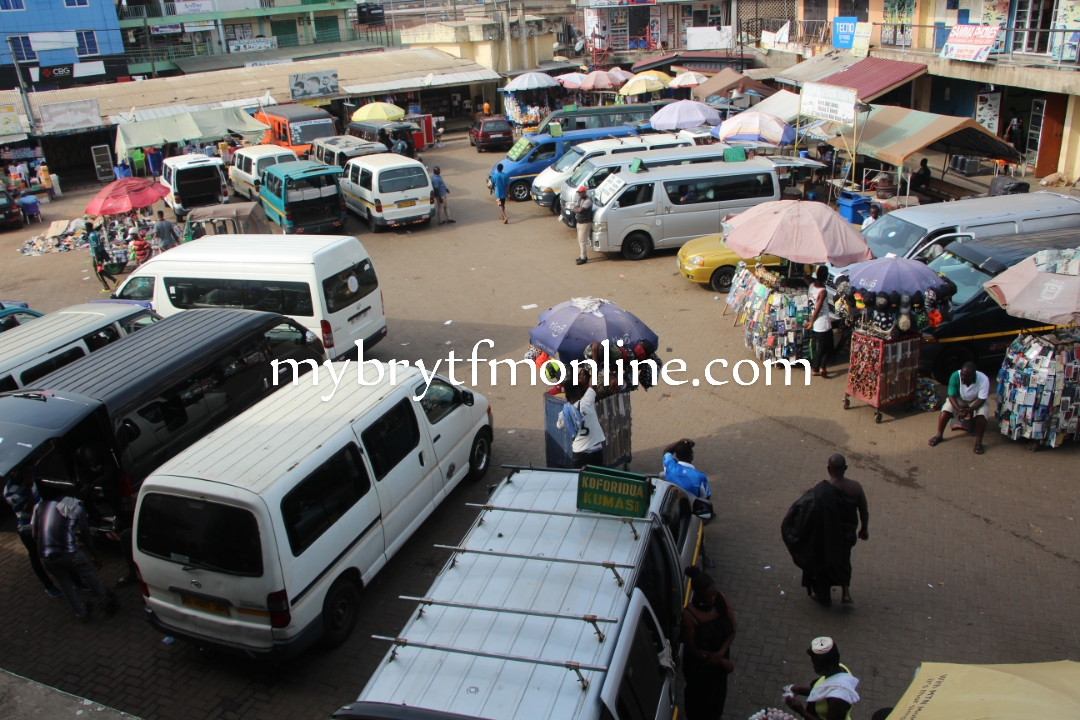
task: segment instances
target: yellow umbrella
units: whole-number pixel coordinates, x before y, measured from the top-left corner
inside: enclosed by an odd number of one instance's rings
[[[637,75],[633,78],[625,83],[619,91],[620,94],[625,96],[643,94],[665,89],[666,84],[662,82],[652,75],[642,73]]]
[[[397,120],[405,117],[405,111],[399,107],[390,103],[380,102],[374,102],[361,107],[354,112],[351,119],[354,121],[369,120]]]
[[[662,71],[656,70],[648,70],[637,74],[637,76],[641,76],[645,75],[653,77],[660,81],[667,87],[673,78]]]
[[[987,718],[1008,718],[1012,720],[1044,720],[1048,718],[1080,718],[1080,662],[1055,662],[1003,665],[969,665],[942,663],[922,663],[919,672],[890,715],[894,718],[914,718],[917,714],[918,720],[981,720]]]

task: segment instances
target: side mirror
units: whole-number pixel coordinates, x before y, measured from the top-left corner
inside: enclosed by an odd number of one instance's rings
[[[475,399],[474,394],[470,391],[466,390],[462,390],[461,395],[463,404],[470,407],[474,405]]]
[[[262,184],[262,180],[257,178],[254,182],[254,186],[256,189],[260,188]]]
[[[707,500],[699,499],[694,499],[692,506],[692,511],[694,515],[704,520],[712,520],[715,516],[711,502]]]

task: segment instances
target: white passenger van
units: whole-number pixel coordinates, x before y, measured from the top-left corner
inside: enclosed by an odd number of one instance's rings
[[[234,191],[254,201],[258,201],[262,180],[262,174],[267,168],[280,163],[297,161],[298,157],[292,150],[276,145],[258,145],[250,147],[243,147],[236,151],[233,164],[229,169],[229,177]]]
[[[618,515],[579,509],[579,471],[520,469],[499,484],[464,539],[449,549],[453,554],[423,598],[402,597],[418,607],[397,637],[376,637],[392,646],[356,701],[336,712],[334,718],[424,720],[495,718],[502,720],[671,720],[675,709],[674,658],[678,657],[680,618],[689,594],[682,569],[698,562],[702,516],[712,515],[709,502],[690,498],[681,488],[656,479],[605,470],[610,480],[590,482],[588,469],[581,475],[589,507],[614,506],[622,499],[642,503],[641,512]]]
[[[199,153],[166,158],[164,161],[161,182],[170,191],[163,200],[173,211],[177,220],[182,219],[192,208],[225,203],[229,202],[230,193],[224,164],[219,157],[209,157]]]
[[[488,467],[493,425],[487,400],[436,375],[429,388],[416,367],[399,371],[396,385],[367,365],[363,385],[359,384],[355,365],[338,364],[334,371],[345,376],[335,391],[325,368],[318,370],[320,384],[314,388],[305,375],[293,386],[289,368],[279,366],[284,387],[162,465],[141,485],[134,528],[134,559],[140,571],[149,620],[164,634],[251,655],[291,656],[321,639],[326,646],[337,646],[350,635],[360,610],[360,592],[464,477],[482,478]]]
[[[380,153],[349,160],[339,181],[347,206],[367,222],[373,234],[386,228],[429,223],[435,214],[435,200],[427,170],[420,161],[391,153]]]
[[[322,164],[344,168],[349,160],[361,156],[388,152],[388,148],[384,144],[349,135],[339,135],[316,139],[312,144],[312,148],[309,154],[309,159]]]
[[[583,162],[608,155],[639,153],[651,150],[659,150],[693,146],[693,141],[673,134],[662,133],[639,136],[630,136],[590,141],[570,147],[554,164],[542,171],[533,181],[531,192],[532,199],[539,205],[550,208],[554,214],[559,215],[561,210],[560,195],[565,183]]]
[[[0,333],[0,392],[10,391],[31,385],[41,378],[64,366],[111,344],[160,319],[159,315],[141,304],[111,301],[96,301],[91,303],[69,307],[43,316],[30,323]]]
[[[595,190],[592,241],[593,249],[598,252],[621,252],[627,259],[638,260],[647,257],[654,248],[678,248],[692,238],[722,231],[721,222],[727,214],[741,212],[761,203],[780,199],[780,186],[775,165],[764,157],[745,161],[709,163],[655,168],[636,173],[625,172],[610,176]]]
[[[285,314],[321,338],[329,358],[356,357],[355,341],[363,339],[365,350],[377,344],[387,333],[381,292],[373,264],[364,246],[354,237],[349,236],[211,235],[172,249],[140,265],[114,293],[116,298],[148,302],[163,317],[193,308],[225,308],[258,310]]]

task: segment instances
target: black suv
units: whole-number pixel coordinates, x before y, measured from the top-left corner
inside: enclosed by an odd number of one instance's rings
[[[7,191],[4,187],[0,187],[0,226],[5,226],[9,228],[19,228],[23,227],[23,220],[21,210],[18,204]]]

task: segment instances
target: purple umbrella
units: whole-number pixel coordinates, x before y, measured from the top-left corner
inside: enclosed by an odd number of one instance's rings
[[[893,291],[913,294],[918,291],[924,292],[929,289],[937,290],[945,284],[945,280],[920,261],[894,257],[885,257],[858,263],[850,267],[847,272],[852,289],[891,293]]]
[[[641,341],[649,341],[656,349],[658,342],[658,336],[635,316],[606,300],[585,296],[561,303],[540,314],[538,325],[530,331],[530,343],[553,357],[557,354],[565,362],[583,358],[585,348],[593,342],[608,340],[614,349],[620,339],[628,349]]]

